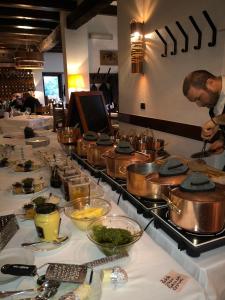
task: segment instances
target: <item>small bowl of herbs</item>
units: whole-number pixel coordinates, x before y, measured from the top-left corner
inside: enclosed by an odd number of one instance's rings
[[[90,240],[107,256],[124,253],[129,251],[132,246],[140,239],[143,233],[143,230],[139,224],[133,219],[126,216],[114,215],[110,215],[112,216],[107,216],[97,219],[91,223],[89,225],[87,229],[87,235]]]

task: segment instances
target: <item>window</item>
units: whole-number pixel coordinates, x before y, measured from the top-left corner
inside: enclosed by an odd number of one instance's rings
[[[60,73],[42,73],[43,78],[43,82],[45,98],[45,99],[47,103],[47,99],[60,99],[60,97],[63,101],[63,91],[62,78],[62,74]],[[47,104],[46,102],[45,104]]]

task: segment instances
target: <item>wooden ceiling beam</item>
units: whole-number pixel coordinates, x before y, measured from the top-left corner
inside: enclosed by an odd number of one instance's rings
[[[0,26],[17,28],[17,26],[23,26],[28,29],[28,27],[35,29],[52,30],[56,27],[55,23],[51,23],[44,21],[29,20],[13,19],[15,20],[9,19],[4,19],[0,18]]]
[[[69,11],[73,10],[76,6],[76,1],[70,0],[65,0],[61,1],[57,0],[19,0],[1,0],[0,3],[0,7],[10,7],[28,9],[38,10],[49,11],[60,11],[62,10]]]
[[[78,5],[76,9],[67,16],[67,28],[70,29],[76,29],[78,28],[87,22],[98,14],[112,2],[112,0],[83,0],[80,5]]]
[[[38,48],[40,52],[44,52],[48,51],[56,46],[61,40],[60,26],[57,26],[54,31],[50,34],[43,40],[42,41],[38,46]]]
[[[117,16],[117,6],[111,5],[109,5],[103,9],[99,14],[100,15],[116,16]]]
[[[44,36],[44,37],[48,35],[51,31],[46,30],[32,29],[27,30],[27,29],[16,28],[8,27],[0,27],[0,35],[1,37],[3,33],[10,33],[14,35],[21,35],[34,36],[32,35]]]
[[[60,21],[60,17],[58,12],[41,11],[35,10],[20,9],[16,8],[1,7],[0,12],[0,18],[15,19],[20,19],[39,20],[51,22],[58,22]]]
[[[37,44],[41,42],[43,38],[43,37],[34,36],[30,36],[29,39],[25,36],[16,36],[8,35],[2,36],[1,34],[0,46],[6,45],[6,48],[8,44],[14,44],[21,43],[28,44],[26,43],[33,44]]]

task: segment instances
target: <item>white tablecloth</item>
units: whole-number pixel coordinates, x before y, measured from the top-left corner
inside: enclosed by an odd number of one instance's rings
[[[115,289],[109,285],[103,285],[102,294],[102,300],[123,300],[127,299],[131,300],[135,300],[141,297],[142,300],[156,299],[163,300],[163,299],[170,300],[193,300],[214,299],[207,296],[206,292],[194,278],[189,275],[187,271],[178,263],[145,233],[144,233],[141,239],[135,244],[131,250],[129,258],[119,262],[115,262],[114,265],[120,265],[127,271],[129,278],[128,283],[119,288]],[[104,256],[87,238],[85,232],[82,232],[75,228],[71,221],[66,216],[62,215],[62,230],[70,231],[71,237],[68,243],[57,250],[46,252],[35,252],[35,264],[39,266],[47,262],[78,263],[82,263]],[[23,204],[27,202],[30,197],[27,194],[25,197],[13,195],[8,189],[15,180],[23,177],[25,175],[16,173],[9,169],[0,169],[0,207],[2,215],[8,213],[14,212],[21,208]],[[163,285],[160,281],[164,276],[172,270],[188,276],[189,280],[180,292],[175,292]],[[20,229],[8,244],[7,248],[19,247],[21,242],[25,241],[28,237],[36,234],[33,223],[30,221],[25,222],[20,222]],[[12,282],[0,286],[0,290],[16,289],[34,286],[34,278],[23,277]],[[118,194],[112,191],[108,185],[104,183],[105,198],[112,202],[113,213],[124,214],[123,210],[115,204]],[[47,168],[35,173],[36,174],[44,174],[47,179],[49,176]],[[59,193],[61,192],[55,189],[50,188],[48,192]],[[131,213],[128,208],[128,214],[133,214]],[[58,299],[56,295],[54,299]]]
[[[202,253],[199,258],[194,258],[187,255],[185,251],[180,251],[176,242],[171,238],[163,231],[154,227],[153,223],[151,223],[145,232],[156,242],[190,274],[198,281],[205,290],[207,295],[207,299],[214,300],[225,300],[225,246]],[[121,197],[119,202],[119,206],[131,217],[138,221],[144,229],[148,225],[150,220],[145,218],[141,214],[137,214],[137,211],[135,207],[127,201],[126,201]],[[116,203],[120,195],[114,192],[114,200]],[[110,192],[110,186],[109,189]]]
[[[12,118],[6,118],[0,119],[0,128],[4,134],[10,134],[8,133],[14,134],[17,132],[23,132],[24,128],[26,127],[30,127],[34,129],[39,129],[48,127],[52,127],[53,123],[53,118],[52,116],[32,115],[29,116],[23,115],[19,116],[16,116]]]

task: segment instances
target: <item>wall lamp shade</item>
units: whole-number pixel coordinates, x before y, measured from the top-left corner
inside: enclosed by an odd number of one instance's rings
[[[130,33],[131,53],[131,72],[134,73],[143,73],[144,52],[144,48],[145,44],[144,45],[144,40],[143,23],[132,20],[130,24]]]
[[[80,90],[84,88],[84,80],[82,75],[80,74],[72,74],[68,75],[68,87],[69,89],[73,89]]]

